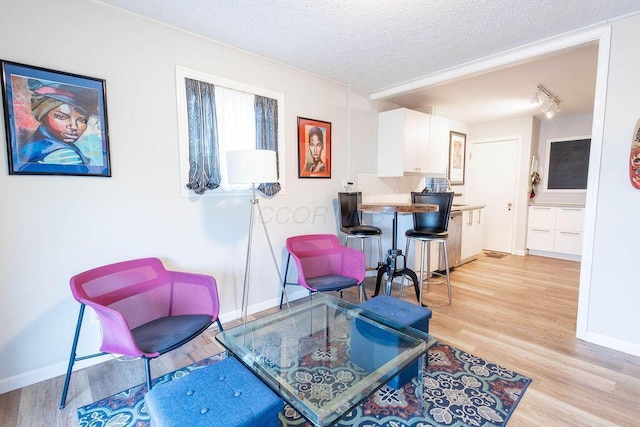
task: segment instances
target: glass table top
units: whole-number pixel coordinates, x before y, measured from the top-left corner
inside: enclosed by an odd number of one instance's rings
[[[419,380],[422,372],[423,357],[429,348],[435,343],[435,339],[428,334],[385,318],[329,295],[316,295],[311,302],[305,302],[218,333],[215,338],[304,417],[315,425],[324,426],[332,424],[404,369],[420,359]]]

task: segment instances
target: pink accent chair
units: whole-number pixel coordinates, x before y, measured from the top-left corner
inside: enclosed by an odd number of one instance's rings
[[[282,306],[285,285],[290,284],[297,284],[309,290],[309,299],[316,292],[339,291],[342,298],[342,290],[355,286],[359,286],[364,299],[367,299],[363,283],[365,276],[365,256],[361,251],[340,245],[338,237],[331,234],[315,234],[291,237],[286,240],[286,246],[289,253],[286,267],[280,306]],[[291,258],[297,267],[298,277],[297,283],[287,282],[287,277]]]
[[[143,358],[145,366],[147,390],[151,390],[150,360],[179,347],[201,334],[215,321],[222,331],[222,326],[218,318],[219,302],[216,280],[210,276],[166,270],[158,258],[145,258],[116,263],[88,270],[71,278],[70,285],[73,296],[81,304],[64,385],[60,407],[64,407],[73,366],[75,362],[108,353]],[[86,306],[91,307],[97,315],[102,329],[102,344],[99,353],[81,357],[76,357],[78,339]]]

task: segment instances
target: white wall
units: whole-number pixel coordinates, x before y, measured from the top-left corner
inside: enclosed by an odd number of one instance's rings
[[[640,289],[637,278],[636,242],[640,240],[640,229],[637,225],[640,193],[630,185],[628,174],[629,151],[635,125],[640,115],[637,101],[640,97],[640,86],[637,81],[637,71],[640,67],[640,59],[637,54],[640,49],[640,16],[636,15],[611,23],[610,53],[608,75],[597,77],[601,81],[606,78],[604,121],[594,122],[594,129],[603,128],[602,153],[594,163],[598,165],[599,177],[597,188],[588,190],[587,201],[592,200],[595,206],[587,208],[595,210],[593,222],[586,221],[585,234],[593,235],[593,245],[585,248],[591,261],[589,270],[581,272],[580,303],[579,311],[586,314],[584,338],[591,342],[640,356],[640,312],[637,305],[640,300]],[[512,128],[501,122],[493,125],[487,124],[471,126],[470,131],[471,139],[481,139],[499,136],[513,136],[519,127],[525,137],[530,126],[525,123]],[[537,133],[538,125],[531,127],[532,141],[543,140]],[[521,168],[525,167],[528,175],[528,166],[521,160]],[[591,191],[597,192],[590,198]]]
[[[97,3],[78,0],[47,2],[35,0],[4,0],[0,21],[0,59],[105,79],[113,177],[8,176],[6,150],[0,150],[0,162],[5,169],[0,175],[0,273],[0,393],[65,372],[78,308],[67,285],[71,275],[96,266],[137,257],[158,256],[168,268],[210,274],[216,278],[221,296],[223,321],[237,316],[240,307],[249,210],[248,196],[214,197],[180,197],[175,72],[177,65],[283,93],[286,113],[279,123],[285,127],[286,161],[286,193],[261,202],[277,255],[284,260],[284,241],[289,235],[336,231],[333,201],[343,179],[358,169],[375,168],[376,112],[366,93],[137,17]],[[333,122],[332,179],[297,179],[297,116]],[[279,298],[279,280],[270,256],[254,256],[250,311],[273,305]],[[81,354],[94,350],[100,334],[96,324],[87,324],[81,338]],[[260,228],[256,228],[254,250],[268,254],[265,240]],[[3,122],[0,137],[6,138]]]
[[[223,320],[235,316],[240,304],[249,205],[246,197],[204,198],[179,196],[175,65],[179,65],[284,93],[287,191],[271,200],[262,200],[274,246],[281,251],[286,236],[309,232],[335,232],[333,201],[343,178],[354,178],[358,172],[376,172],[376,108],[365,93],[150,22],[92,2],[73,0],[45,2],[34,0],[4,0],[0,19],[1,59],[106,79],[113,178],[76,177],[8,176],[6,150],[0,150],[0,161],[6,169],[0,175],[0,356],[0,393],[64,372],[78,308],[68,289],[68,277],[82,270],[110,262],[151,255],[160,257],[169,268],[212,274],[217,278],[222,299]],[[640,67],[640,16],[613,23],[600,182],[598,192],[587,335],[590,340],[640,355],[640,311],[636,310],[640,295],[635,266],[636,241],[640,240],[637,218],[640,193],[629,185],[627,161],[633,127],[640,114],[637,104],[640,94],[636,73]],[[296,116],[333,122],[333,175],[331,180],[297,179]],[[260,280],[253,282],[251,304],[255,310],[275,302],[279,293],[276,273],[268,257],[254,257],[254,271],[260,271]],[[537,139],[534,123],[521,123],[513,129],[493,129],[492,136],[513,136],[518,128],[525,139]],[[84,350],[92,348],[99,334],[96,325],[90,325],[82,339]],[[485,137],[478,127],[469,129],[468,141]],[[265,251],[265,242],[258,231],[254,248]],[[528,175],[528,158],[522,161],[521,168]]]
[[[551,139],[556,139],[586,136],[590,136],[592,127],[593,117],[592,113],[568,116],[563,115],[561,111],[553,119],[540,121],[540,137],[538,143],[537,152],[534,147],[534,152],[539,160],[539,166],[538,171],[543,179],[547,173],[548,165],[546,160],[547,152],[547,141]],[[535,203],[572,203],[585,204],[586,192],[553,192],[545,191],[543,180],[536,188],[536,196],[534,200]]]
[[[614,348],[640,355],[640,311],[638,307],[640,300],[640,285],[638,281],[638,242],[640,238],[640,228],[638,224],[638,214],[640,206],[640,192],[631,186],[628,175],[629,152],[635,125],[640,117],[638,71],[640,67],[640,16],[636,16],[614,23],[612,27],[610,61],[605,108],[604,129],[596,214],[596,221],[587,326],[587,339]]]

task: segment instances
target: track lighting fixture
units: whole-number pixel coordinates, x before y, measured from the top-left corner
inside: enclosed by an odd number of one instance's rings
[[[550,92],[540,84],[538,84],[535,92],[531,100],[532,104],[542,105],[540,111],[549,119],[553,117],[556,113],[560,111],[559,107],[560,101],[555,95]],[[544,94],[546,97],[546,102],[540,99],[540,94]]]
[[[540,100],[540,89],[536,89],[536,91],[531,99],[531,104],[539,105],[541,101]]]

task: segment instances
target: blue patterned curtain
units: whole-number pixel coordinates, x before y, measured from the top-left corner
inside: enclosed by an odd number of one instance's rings
[[[216,120],[215,95],[215,85],[186,78],[186,89],[189,144],[189,181],[186,186],[197,194],[203,194],[206,190],[218,188],[221,182],[220,163],[218,148],[218,136]]]
[[[256,142],[256,149],[267,150],[271,150],[276,152],[276,165],[279,174],[278,144],[277,135],[278,120],[277,113],[277,100],[256,95],[255,100]],[[278,182],[272,183],[261,183],[258,190],[269,196],[273,196],[282,189]]]

